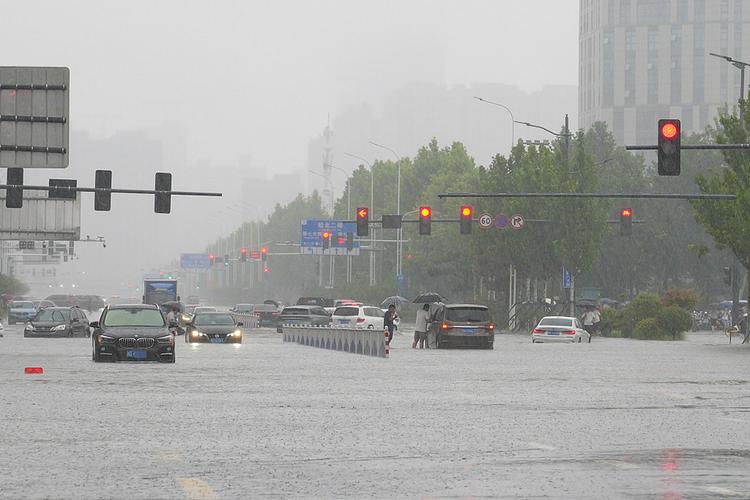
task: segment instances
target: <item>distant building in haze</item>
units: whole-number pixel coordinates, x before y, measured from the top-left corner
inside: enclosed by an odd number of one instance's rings
[[[710,56],[710,52],[727,55],[739,60],[750,57],[750,0],[580,0],[579,53],[579,126],[587,128],[596,121],[606,121],[620,144],[652,144],[656,141],[657,119],[670,117],[682,119],[682,129],[687,132],[700,131],[713,122],[719,108],[736,103],[740,92],[740,71],[723,60]]]

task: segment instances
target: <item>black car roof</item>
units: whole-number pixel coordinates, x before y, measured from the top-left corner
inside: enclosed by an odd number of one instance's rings
[[[108,307],[109,310],[118,309],[154,309],[159,310],[159,306],[152,304],[118,304],[109,306]]]

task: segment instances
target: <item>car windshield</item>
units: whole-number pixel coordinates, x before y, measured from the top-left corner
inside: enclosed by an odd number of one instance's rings
[[[13,303],[11,307],[13,308],[22,309],[32,309],[35,307],[33,302],[29,301],[18,301]]]
[[[59,310],[43,309],[38,313],[34,319],[34,321],[39,322],[67,322],[70,317],[70,310]]]
[[[207,312],[214,312],[217,310],[213,307],[197,307],[194,309],[194,313]]]
[[[544,318],[540,321],[539,326],[552,326],[569,327],[573,327],[573,320],[570,318]]]
[[[339,307],[335,310],[334,315],[337,316],[357,316],[359,313],[359,307],[351,307],[345,306],[343,307]]]
[[[195,326],[226,326],[235,324],[233,317],[229,314],[200,314],[195,317],[194,322]]]
[[[252,312],[253,310],[253,305],[251,304],[239,304],[234,307],[235,311],[240,312]]]
[[[134,308],[124,308],[120,309],[112,309],[108,311],[104,317],[103,326],[114,327],[121,326],[144,327],[158,327],[165,326],[165,321],[160,311],[156,309]]]
[[[488,309],[481,307],[464,307],[460,308],[447,308],[446,318],[448,321],[459,322],[485,322],[489,321],[489,313]]]
[[[302,308],[285,308],[282,313],[284,315],[308,315],[309,313],[308,309]]]

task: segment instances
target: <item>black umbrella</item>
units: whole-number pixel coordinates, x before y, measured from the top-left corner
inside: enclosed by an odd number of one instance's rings
[[[415,303],[437,303],[439,302],[443,303],[448,302],[446,298],[435,292],[430,292],[428,293],[423,293],[417,296],[412,302]]]
[[[381,304],[381,308],[386,308],[391,305],[395,305],[397,307],[401,306],[401,305],[409,303],[409,301],[407,298],[400,296],[390,296],[383,300]]]

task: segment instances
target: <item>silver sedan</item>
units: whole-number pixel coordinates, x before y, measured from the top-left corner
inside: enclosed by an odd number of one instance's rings
[[[532,343],[543,342],[591,342],[591,336],[582,326],[579,320],[573,317],[555,316],[548,316],[541,319],[538,325],[533,330],[531,335],[532,339]]]

